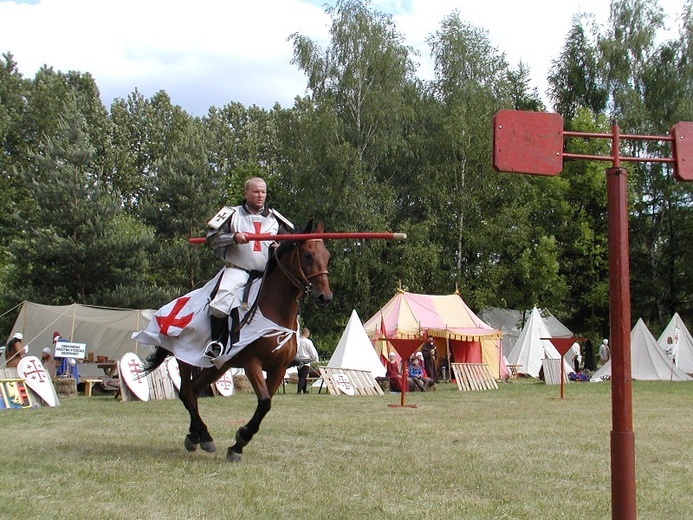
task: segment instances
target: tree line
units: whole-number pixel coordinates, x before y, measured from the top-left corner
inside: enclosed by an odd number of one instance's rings
[[[329,311],[301,310],[323,351],[334,346],[353,308],[365,321],[399,289],[434,294],[458,292],[475,312],[491,306],[517,309],[548,308],[576,333],[597,339],[609,335],[608,260],[605,162],[567,161],[560,176],[545,178],[496,172],[492,166],[492,117],[501,109],[559,112],[568,131],[609,133],[614,119],[626,134],[666,135],[678,121],[693,121],[693,0],[686,0],[675,39],[660,40],[666,17],[656,0],[612,0],[608,25],[598,26],[591,15],[576,15],[548,76],[550,108],[544,105],[524,63],[508,64],[504,53],[493,46],[485,29],[468,24],[457,10],[447,15],[427,41],[435,67],[434,78],[426,82],[416,77],[416,58],[390,16],[373,9],[368,0],[342,0],[326,8],[331,20],[329,44],[324,48],[300,33],[292,34],[293,64],[305,73],[308,93],[286,108],[277,104],[269,110],[232,102],[196,118],[174,104],[163,89],[147,99],[137,90],[106,108],[100,100],[98,86],[89,72],[62,72],[45,65],[31,78],[24,77],[9,50],[0,59],[0,180],[3,197],[0,203],[0,306],[9,310],[25,299],[46,304],[78,303],[112,307],[154,308],[206,282],[221,266],[207,248],[190,246],[186,238],[205,234],[205,224],[222,205],[238,203],[245,179],[257,175],[267,179],[270,203],[297,224],[312,218],[324,221],[328,231],[406,231],[407,241],[334,241],[329,243],[334,300]],[[693,312],[693,191],[690,185],[675,182],[669,163],[629,163],[628,168],[632,315],[643,318],[656,335],[676,310],[689,321]],[[623,156],[671,156],[667,143],[624,140]],[[608,140],[566,139],[566,152],[610,156]],[[7,331],[15,316],[4,314],[2,327]]]

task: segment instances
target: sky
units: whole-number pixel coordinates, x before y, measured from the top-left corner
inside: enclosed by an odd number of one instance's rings
[[[61,72],[76,71],[92,74],[100,90],[102,101],[108,109],[114,98],[124,99],[136,89],[147,98],[164,89],[175,105],[196,116],[205,116],[210,106],[221,107],[232,102],[269,109],[277,102],[284,108],[293,106],[295,97],[306,95],[306,76],[291,62],[293,49],[289,38],[294,32],[310,38],[324,48],[328,45],[330,19],[324,11],[323,0],[0,0],[0,53],[11,53],[23,77],[32,78],[43,64]],[[491,43],[514,68],[521,61],[530,68],[530,81],[545,101],[546,79],[552,61],[559,57],[573,17],[578,12],[592,13],[601,26],[608,22],[609,0],[603,0],[480,0],[371,0],[372,8],[391,15],[406,44],[420,51],[418,74],[422,79],[432,79],[432,69],[426,38],[437,31],[444,17],[457,10],[462,20],[487,31]],[[678,14],[685,0],[659,0],[667,16],[666,26],[678,32]]]

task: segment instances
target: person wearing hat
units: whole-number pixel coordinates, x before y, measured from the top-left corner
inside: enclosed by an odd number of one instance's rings
[[[601,346],[600,344],[599,353],[599,357],[602,364],[606,363],[610,358],[610,348],[608,344],[608,339],[603,339]]]
[[[386,373],[385,377],[389,379],[390,390],[394,392],[401,392],[402,390],[401,384],[402,378],[401,368],[400,367],[396,360],[396,352],[390,351],[388,355],[388,360],[386,366]],[[414,384],[411,378],[407,378],[407,389],[408,391],[412,390]]]
[[[56,377],[56,364],[54,359],[52,355],[51,347],[46,347],[42,350],[41,361],[45,370],[49,375],[52,379]]]
[[[5,359],[6,357],[5,367],[17,367],[21,359],[27,350],[23,345],[23,335],[20,333],[15,333],[11,339],[8,342],[5,349]]]
[[[78,367],[76,362],[74,358],[60,358],[60,363],[56,371],[57,376],[69,377],[73,377],[76,381],[77,384],[79,384],[79,378]],[[58,342],[65,341],[56,330],[53,335],[53,341],[54,347]]]

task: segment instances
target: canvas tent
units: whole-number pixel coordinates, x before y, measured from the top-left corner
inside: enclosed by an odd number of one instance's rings
[[[137,343],[131,339],[132,332],[146,328],[153,311],[96,307],[76,304],[61,306],[44,305],[26,301],[21,304],[21,308],[10,335],[20,331],[24,336],[25,344],[29,346],[29,353],[39,357],[43,347],[52,346],[53,332],[58,332],[63,339],[87,345],[87,354],[92,353],[96,356],[106,356],[112,359],[118,359],[128,352],[134,352],[142,358],[154,351],[152,347]]]
[[[643,321],[639,319],[630,334],[631,362],[631,377],[635,380],[686,381],[693,381],[693,379],[674,366],[671,361],[652,335]],[[611,359],[598,370],[593,375],[589,381],[597,382],[611,379]]]
[[[693,338],[679,314],[675,313],[667,326],[658,339],[658,343],[665,352],[676,352],[675,359],[675,366],[687,374],[693,374]]]
[[[537,378],[544,358],[555,359],[560,359],[561,355],[550,341],[544,338],[572,337],[572,333],[567,328],[559,334],[551,333],[538,308],[534,307],[514,346],[507,357],[509,365],[519,365],[518,373]],[[565,374],[574,372],[570,364],[564,361]]]
[[[523,323],[526,323],[527,317],[523,316],[523,312],[518,310],[491,307],[482,311],[479,315],[481,319],[492,327],[501,330],[502,334],[502,349],[505,356],[509,355],[518,340],[523,328]],[[547,309],[538,309],[541,315],[551,337],[569,337],[574,334]],[[531,309],[526,313],[531,316]]]
[[[501,332],[491,327],[478,318],[465,303],[458,293],[447,295],[432,295],[416,294],[398,290],[394,297],[390,300],[364,324],[364,328],[369,337],[375,340],[385,337],[391,342],[397,341],[410,342],[413,351],[421,345],[423,337],[428,336],[434,337],[439,360],[443,355],[458,363],[486,363],[494,378],[507,377],[507,367],[503,364],[500,352]]]
[[[352,313],[335,350],[326,367],[335,368],[370,371],[373,377],[384,377],[386,372],[384,365],[381,362],[361,322],[356,310],[352,310]]]

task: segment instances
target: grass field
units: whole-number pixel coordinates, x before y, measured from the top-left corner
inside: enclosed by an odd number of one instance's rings
[[[201,399],[201,410],[219,447],[215,454],[187,453],[182,445],[189,419],[179,401],[124,402],[108,397],[62,399],[60,407],[0,412],[3,441],[0,446],[4,483],[0,488],[0,517],[11,519],[133,519],[312,518],[541,519],[610,519],[610,460],[611,400],[609,383],[572,383],[566,386],[566,399],[558,399],[560,389],[529,380],[513,380],[496,391],[462,393],[451,384],[440,384],[437,392],[407,394],[406,401],[417,408],[389,408],[387,404],[399,404],[399,395],[367,396],[296,395],[294,386],[278,394],[259,434],[244,451],[242,463],[230,464],[224,459],[236,428],[250,417],[255,406],[255,395]],[[693,383],[633,382],[638,517],[645,519],[693,519]]]

